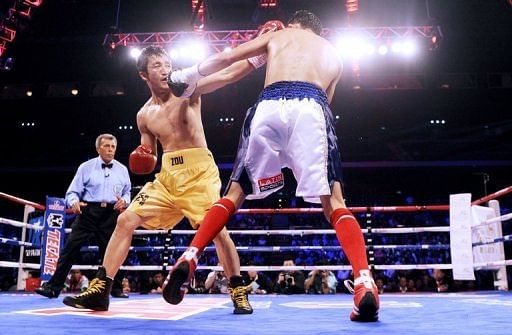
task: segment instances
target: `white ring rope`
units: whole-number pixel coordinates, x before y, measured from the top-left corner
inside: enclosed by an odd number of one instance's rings
[[[311,230],[229,230],[229,234],[241,234],[264,235],[300,235],[323,234],[333,234],[336,232],[331,229],[315,229]],[[390,228],[374,228],[370,229],[372,233],[389,234],[411,233],[434,232],[450,232],[450,226],[434,226],[432,227],[412,227]],[[0,217],[0,223],[7,224],[18,227],[24,227],[40,231],[43,230],[43,227],[18,221]],[[498,217],[486,220],[479,224],[472,226],[472,229],[483,226],[499,222],[507,221],[512,219],[512,212]],[[133,235],[161,235],[169,233],[165,230],[135,230]],[[191,235],[195,234],[196,230],[173,230],[170,234],[181,235]],[[71,232],[71,228],[66,228],[65,230],[66,234]],[[363,233],[368,233],[368,229],[361,229]]]
[[[41,246],[37,246],[32,243],[19,241],[15,239],[6,238],[0,237],[0,243],[5,243],[11,245],[23,246],[34,247],[39,247]]]
[[[240,271],[281,271],[298,270],[302,271],[323,270],[352,270],[351,265],[326,265],[322,266],[241,266]],[[379,270],[398,270],[427,269],[452,269],[452,264],[411,264],[409,265],[403,264],[397,265],[376,265],[372,268]],[[158,271],[162,270],[162,266],[154,265],[138,265],[134,266],[121,266],[121,270],[134,271]],[[39,269],[39,264],[31,263],[24,263],[20,264],[16,262],[10,262],[0,261],[0,266],[5,267],[19,267],[24,268]],[[99,265],[74,265],[72,269],[89,270],[97,270]],[[216,266],[208,266],[198,265],[196,270],[202,270],[223,271],[222,267]],[[172,265],[167,266],[167,270],[172,269]]]
[[[491,244],[508,241],[512,241],[512,235],[504,235],[506,236],[496,238],[492,240],[483,242],[478,242],[472,243],[473,248],[474,247]]]
[[[512,265],[512,259],[510,260],[505,260],[490,262],[488,262],[474,263],[474,268],[496,267],[503,266],[508,266]]]
[[[341,250],[340,246],[236,246],[236,251],[266,252],[292,251],[309,250],[332,250],[339,251]],[[430,250],[447,249],[451,246],[444,244],[435,244],[431,245],[425,244],[416,244],[412,245],[370,245],[366,247],[369,249],[417,249]],[[184,246],[132,246],[128,249],[131,251],[151,251],[168,249],[169,250],[185,251],[188,247]],[[95,251],[99,250],[99,246],[86,246],[81,248],[82,251]],[[216,251],[215,246],[207,246],[204,251]]]
[[[327,234],[335,234],[334,229],[323,229],[295,230],[289,229],[291,230],[228,230],[228,234],[269,235],[304,235]],[[390,228],[374,228],[370,229],[371,233],[390,234],[415,233],[430,232],[450,232],[450,226],[436,226],[434,227],[412,227]],[[154,235],[167,234],[168,232],[164,230],[135,230],[133,235]],[[170,234],[173,235],[193,235],[197,232],[194,230],[172,230]],[[368,233],[369,229],[361,229],[363,233]]]
[[[303,235],[326,234],[335,234],[334,229],[323,229],[295,230],[289,229],[291,230],[227,230],[231,234],[240,234],[263,235]],[[383,228],[361,229],[363,233],[368,233],[370,230],[372,233],[383,234],[396,234],[411,233],[434,232],[450,232],[450,226],[434,226],[432,227],[411,227],[389,228]],[[43,227],[25,223],[0,217],[0,223],[3,223],[18,227],[25,227],[27,228],[42,231]],[[135,230],[133,235],[164,235],[168,234],[168,230]],[[197,230],[172,230],[170,235],[194,235]],[[71,228],[66,228],[65,230],[66,234],[71,232]]]
[[[40,264],[32,263],[23,263],[4,261],[0,261],[0,267],[19,268],[26,268],[31,269],[40,270]]]
[[[490,225],[491,224],[506,221],[512,219],[512,213],[508,213],[510,214],[507,214],[490,219],[483,221],[480,224],[472,226],[472,229],[482,226]]]
[[[306,230],[233,230],[229,231],[230,234],[265,235],[297,235],[336,234],[333,229],[310,229]],[[450,232],[450,226],[436,226],[432,227],[416,227],[382,228],[361,229],[363,233],[390,234],[398,234],[432,232]],[[241,266],[241,271],[272,271],[295,270],[311,271],[312,270],[350,270],[353,268],[349,265],[332,265],[330,266],[297,266],[293,267],[273,266]],[[372,269],[381,270],[441,269],[451,269],[454,267],[450,264],[397,264],[393,265],[372,265]],[[0,223],[42,231],[43,227],[17,221],[0,217]],[[35,269],[41,269],[39,264],[0,261],[0,266],[5,267],[11,267]],[[157,271],[162,269],[162,266],[155,265],[139,266],[122,266],[121,270],[135,271],[139,270],[146,271]],[[475,263],[473,268],[480,268],[512,265],[512,260],[506,260],[497,262]],[[512,212],[505,215],[484,221],[478,225],[471,227],[473,228],[512,219]],[[135,230],[133,235],[166,235],[170,232],[166,230]],[[21,246],[33,246],[32,243],[3,238],[0,237],[0,242],[13,244],[15,241]],[[196,230],[172,230],[170,234],[178,235],[194,235]],[[99,266],[89,265],[76,265],[72,268],[86,270],[96,270]],[[223,268],[216,266],[204,266],[198,265],[197,270],[220,270]],[[511,240],[510,235],[489,242],[477,244],[487,244]],[[373,246],[373,248],[383,248],[387,249],[400,248],[400,245],[383,245],[381,246]],[[299,246],[298,249],[323,249],[322,246]],[[429,249],[429,245],[421,245],[421,249]],[[274,246],[274,250],[279,251],[282,249],[278,246]],[[237,247],[238,250],[243,250],[251,247]],[[70,228],[66,228],[66,233],[72,232]],[[168,265],[167,270],[173,267]]]
[[[8,224],[13,226],[20,227],[25,227],[30,229],[39,230],[43,230],[43,227],[39,226],[35,226],[35,225],[22,222],[5,218],[0,217],[0,223]]]

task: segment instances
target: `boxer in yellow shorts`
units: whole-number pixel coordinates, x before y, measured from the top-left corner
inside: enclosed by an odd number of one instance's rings
[[[206,212],[220,197],[221,182],[216,164],[210,151],[205,148],[193,148],[164,153],[162,157],[162,169],[156,176],[155,180],[146,184],[127,209],[143,218],[142,227],[150,230],[159,229],[171,229],[186,216],[193,228],[197,229]]]
[[[179,98],[174,95],[168,85],[167,78],[172,69],[170,59],[165,50],[157,46],[150,46],[143,50],[137,62],[140,77],[146,82],[151,92],[151,97],[137,114],[137,126],[141,135],[140,144],[130,156],[129,165],[131,172],[138,174],[147,174],[154,170],[156,163],[157,142],[159,142],[164,152],[162,159],[162,168],[153,182],[147,183],[134,199],[128,209],[119,216],[115,230],[109,242],[103,263],[87,290],[78,296],[65,298],[63,302],[72,307],[108,311],[110,293],[113,278],[127,256],[134,230],[141,226],[148,229],[171,229],[184,217],[188,218],[192,227],[197,228],[206,213],[219,198],[221,184],[218,171],[211,153],[208,149],[201,119],[201,94],[208,93],[237,80],[254,71],[254,65],[248,60],[241,61],[212,76],[206,77],[196,86],[193,94],[186,98]],[[250,314],[254,311],[248,301],[244,282],[240,274],[240,263],[236,248],[225,228],[216,235],[214,241],[219,260],[229,281],[235,314]]]

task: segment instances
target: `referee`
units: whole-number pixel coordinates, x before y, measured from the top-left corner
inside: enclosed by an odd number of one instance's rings
[[[130,196],[131,184],[127,167],[114,159],[117,146],[117,140],[112,134],[102,134],[97,137],[95,145],[99,156],[82,163],[79,167],[66,193],[66,203],[73,213],[78,215],[72,225],[72,232],[67,238],[62,252],[59,258],[56,270],[50,280],[35,290],[36,293],[49,298],[57,298],[64,287],[65,280],[70,270],[79,257],[81,247],[93,236],[99,247],[99,255],[103,259],[107,245],[116,225],[118,215],[130,202]],[[128,297],[122,290],[120,273],[115,279],[111,296],[116,297]]]

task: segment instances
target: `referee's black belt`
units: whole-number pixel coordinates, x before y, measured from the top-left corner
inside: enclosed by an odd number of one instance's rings
[[[95,207],[106,208],[113,209],[114,205],[115,205],[114,203],[102,202],[87,202],[87,206],[91,207]]]

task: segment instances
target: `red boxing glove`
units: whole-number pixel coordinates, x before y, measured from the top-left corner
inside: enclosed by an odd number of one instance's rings
[[[269,32],[274,32],[285,28],[285,27],[284,23],[278,20],[270,20],[272,21],[268,21],[261,26],[256,35],[256,37]]]
[[[152,153],[152,149],[149,147],[144,145],[139,145],[129,156],[129,170],[135,174],[149,174],[155,169],[157,161],[157,157]]]

